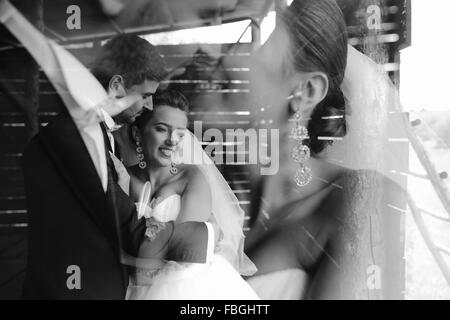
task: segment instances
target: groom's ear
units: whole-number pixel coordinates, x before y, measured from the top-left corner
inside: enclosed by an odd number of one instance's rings
[[[122,76],[118,75],[114,75],[111,79],[109,83],[108,92],[109,95],[114,97],[117,98],[121,98],[126,96],[125,83],[125,82]]]

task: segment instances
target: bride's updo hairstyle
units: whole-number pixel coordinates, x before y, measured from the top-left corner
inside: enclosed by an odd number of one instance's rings
[[[281,21],[288,33],[290,40],[290,45],[288,57],[295,70],[299,72],[323,72],[328,76],[329,86],[327,95],[313,110],[308,126],[310,141],[305,141],[310,147],[312,154],[318,154],[326,148],[330,141],[320,141],[317,137],[345,137],[347,130],[345,116],[346,103],[340,87],[344,77],[347,59],[347,33],[345,21],[342,12],[334,0],[295,0],[281,15]],[[328,118],[337,116],[343,117],[338,119]]]
[[[154,109],[160,106],[167,106],[175,108],[181,110],[185,112],[187,117],[189,110],[189,102],[187,98],[180,92],[175,90],[166,90],[168,91],[157,92],[153,97],[153,107]],[[148,123],[151,119],[153,115],[153,111],[147,110],[149,109],[144,109],[143,113],[137,118],[133,125],[134,125],[140,130],[144,128]]]

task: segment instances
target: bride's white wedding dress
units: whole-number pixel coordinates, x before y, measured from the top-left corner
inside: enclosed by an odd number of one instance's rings
[[[135,274],[131,277],[126,297],[127,300],[255,300],[259,298],[253,290],[230,263],[219,254],[214,254],[214,229],[210,223],[205,222],[208,230],[207,263],[182,263],[174,261],[161,261],[160,267],[136,268]],[[161,222],[176,221],[180,210],[181,200],[181,195],[172,195],[155,206],[152,211],[152,217]]]
[[[304,270],[297,268],[289,268],[289,269],[271,272],[266,274],[254,276],[248,279],[247,281],[259,296],[263,300],[300,300],[304,298],[308,275]]]

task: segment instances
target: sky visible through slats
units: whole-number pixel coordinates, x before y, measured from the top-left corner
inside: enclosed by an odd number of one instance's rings
[[[402,102],[405,109],[411,111],[419,111],[423,109],[434,111],[450,110],[450,98],[449,94],[450,90],[450,40],[450,27],[449,23],[450,9],[450,1],[446,0],[412,0],[412,46],[406,49],[401,52],[401,71],[400,90]]]

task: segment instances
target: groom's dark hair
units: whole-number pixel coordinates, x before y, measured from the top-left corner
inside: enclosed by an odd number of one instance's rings
[[[99,53],[91,66],[91,70],[93,74],[106,90],[111,79],[114,75],[119,75],[123,77],[126,88],[143,83],[146,80],[150,80],[160,82],[166,77],[167,73],[164,60],[153,45],[147,41],[134,34],[121,34],[114,37],[110,40],[101,48]]]

